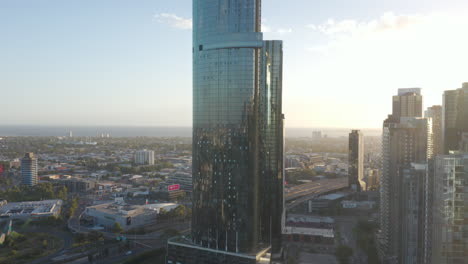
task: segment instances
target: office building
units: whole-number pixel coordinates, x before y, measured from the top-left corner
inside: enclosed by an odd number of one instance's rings
[[[445,91],[443,97],[443,134],[443,142],[445,154],[449,154],[450,151],[460,150],[462,142],[462,137],[463,133],[468,133],[468,83],[464,83],[461,89]]]
[[[393,96],[393,109],[392,116],[397,119],[401,117],[422,117],[423,98],[421,94],[421,88],[402,88],[398,90],[398,95]]]
[[[442,155],[435,158],[434,204],[433,223],[432,252],[432,264],[444,264],[467,263],[468,253],[468,238],[467,234],[468,226],[467,218],[468,206],[468,154],[460,154]]]
[[[136,152],[135,155],[135,163],[139,165],[154,165],[155,155],[154,151],[148,150],[144,149],[146,150],[141,150]]]
[[[413,165],[414,163],[427,165],[433,154],[432,145],[432,127],[431,120],[417,116],[405,116],[411,114],[405,114],[402,116],[403,111],[393,109],[393,113],[399,114],[399,116],[390,115],[384,122],[383,128],[382,147],[382,172],[380,184],[380,221],[379,246],[381,259],[383,263],[395,263],[399,264],[414,263],[409,261],[414,258],[413,251],[408,251],[405,247],[409,243],[405,233],[402,231],[410,228],[406,220],[408,216],[407,201],[403,200],[404,194],[408,192],[406,184],[410,181],[416,182],[413,186],[419,186],[420,182],[416,181],[422,176],[413,176],[409,172],[414,172]],[[429,206],[427,197],[430,188],[430,184],[427,176],[424,176],[424,184],[423,197],[424,205],[422,210],[424,214],[428,214],[425,209]],[[404,93],[404,96],[412,96],[416,97],[412,99],[407,98],[406,101],[417,101],[421,94],[415,93],[411,95]],[[413,204],[414,208],[419,209],[418,204]],[[427,236],[425,225],[423,234]],[[402,107],[399,105],[394,103],[394,107]],[[422,241],[424,242],[426,238],[424,236]]]
[[[282,95],[282,41],[263,41],[261,30],[261,0],[211,1],[193,0],[193,189],[192,228],[191,236],[171,239],[168,243],[167,263],[253,263],[269,261],[271,254],[275,256],[281,251],[281,234],[283,219],[283,132]]]
[[[435,105],[428,108],[425,113],[425,117],[427,118],[431,118],[432,120],[433,143],[433,154],[436,155],[442,154],[444,153],[443,146],[443,133],[442,128],[443,130],[442,117],[442,106],[438,105]]]
[[[37,159],[34,154],[35,153],[26,153],[24,157],[21,160],[21,168],[22,184],[28,186],[33,186],[37,184],[38,182],[38,176]]]
[[[348,172],[349,176],[348,177],[349,187],[355,191],[359,191],[366,190],[366,183],[364,179],[364,138],[362,132],[358,130],[353,130],[349,135],[349,150],[348,157],[349,161],[348,166]]]

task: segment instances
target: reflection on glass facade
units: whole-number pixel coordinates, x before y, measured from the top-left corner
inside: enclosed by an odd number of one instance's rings
[[[432,250],[432,263],[443,264],[466,263],[467,259],[468,245],[468,238],[467,234],[468,226],[467,218],[468,206],[468,154],[458,154],[456,155],[437,156],[435,163],[434,206],[434,214]]]
[[[193,47],[193,195],[192,243],[202,247],[232,252],[251,253],[270,246],[281,247],[281,219],[283,208],[283,120],[281,104],[282,82],[282,41],[264,41],[260,29],[260,0],[194,0]]]

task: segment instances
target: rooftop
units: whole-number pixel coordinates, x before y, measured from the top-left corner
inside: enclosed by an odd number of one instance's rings
[[[0,215],[3,216],[9,215],[10,216],[20,216],[35,215],[48,214],[52,213],[56,210],[61,208],[63,201],[61,200],[45,200],[43,201],[38,201],[16,202],[8,203],[0,207]]]
[[[302,227],[294,227],[286,226],[283,231],[283,234],[290,235],[297,234],[295,235],[300,235],[319,236],[329,238],[334,238],[334,233],[333,229],[310,228]]]
[[[87,208],[87,211],[91,211],[94,210],[102,212],[107,214],[114,215],[133,216],[140,215],[146,213],[158,213],[163,208],[170,211],[178,206],[177,204],[173,203],[152,204],[144,205],[137,205],[121,204],[113,202],[111,203],[107,203],[91,206]]]

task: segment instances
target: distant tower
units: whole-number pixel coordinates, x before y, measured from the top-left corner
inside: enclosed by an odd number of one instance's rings
[[[38,182],[37,163],[37,159],[34,154],[35,153],[26,153],[24,157],[21,160],[21,169],[22,181],[23,185],[29,186],[33,186],[37,184]]]
[[[136,164],[145,165],[154,165],[155,154],[154,151],[147,150],[145,149],[146,150],[141,150],[136,152],[135,155],[135,162]]]
[[[312,139],[314,140],[318,140],[322,139],[322,131],[313,131],[312,134]]]
[[[403,88],[398,90],[398,95],[393,96],[393,109],[392,116],[398,119],[401,117],[423,117],[422,110],[422,106],[423,98],[421,94],[421,88]]]
[[[362,132],[358,130],[353,130],[349,135],[349,155],[348,153],[349,161],[349,166],[348,170],[349,178],[349,187],[354,190],[359,191],[366,190],[366,184],[364,181],[364,140]]]
[[[462,142],[463,133],[468,133],[468,83],[464,83],[461,89],[444,91],[442,122],[443,127],[442,131],[443,135],[443,145],[445,154],[449,154],[450,151],[463,149]]]
[[[443,151],[442,124],[442,106],[438,105],[434,105],[434,106],[428,108],[425,114],[426,119],[427,118],[431,118],[432,120],[433,143],[433,154],[436,155],[443,154],[444,150]]]
[[[73,138],[73,131],[69,131],[69,138]]]

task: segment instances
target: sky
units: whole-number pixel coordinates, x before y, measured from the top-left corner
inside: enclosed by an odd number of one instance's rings
[[[0,125],[83,125],[156,126],[190,126],[192,122],[191,32],[192,0],[83,0],[79,1],[47,0],[0,0]],[[262,0],[262,25],[265,39],[280,39],[284,40],[283,106],[287,127],[344,128],[378,128],[391,110],[391,96],[397,93],[397,88],[422,87],[426,107],[442,103],[442,91],[461,87],[463,82],[468,82],[468,36],[466,32],[468,25],[468,0],[332,0],[322,1],[300,0]]]

